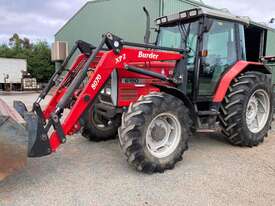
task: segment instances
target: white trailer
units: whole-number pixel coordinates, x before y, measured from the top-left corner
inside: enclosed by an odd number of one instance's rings
[[[14,89],[19,90],[17,89],[22,89],[22,86],[23,72],[27,73],[27,63],[26,59],[3,58],[2,58],[0,58],[0,79],[1,89],[6,90],[10,90]]]

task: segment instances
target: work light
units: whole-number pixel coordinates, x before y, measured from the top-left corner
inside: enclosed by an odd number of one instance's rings
[[[157,19],[156,21],[156,25],[157,23],[158,25],[161,24],[161,19]]]
[[[187,12],[181,12],[179,13],[180,19],[183,19],[189,17],[187,16]]]
[[[197,9],[189,11],[189,17],[193,17],[198,15],[198,10]]]
[[[168,20],[167,16],[161,18],[161,23],[166,23]]]

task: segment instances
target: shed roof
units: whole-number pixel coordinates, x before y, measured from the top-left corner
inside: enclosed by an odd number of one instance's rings
[[[87,1],[74,15],[70,18],[68,19],[70,20],[66,21],[66,23],[56,32],[55,37],[60,31],[61,33],[61,30],[73,20],[83,9],[87,7],[88,4],[93,3],[98,3],[106,1],[111,1],[109,0],[89,0],[91,1]]]

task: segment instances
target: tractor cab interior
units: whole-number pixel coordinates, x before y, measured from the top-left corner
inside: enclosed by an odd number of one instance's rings
[[[266,30],[263,29],[254,25],[251,25],[247,27],[244,27],[244,34],[245,44],[246,60],[248,61],[252,61],[256,62],[259,61],[260,57],[265,56],[265,52],[264,54],[266,43],[265,44],[266,34]]]

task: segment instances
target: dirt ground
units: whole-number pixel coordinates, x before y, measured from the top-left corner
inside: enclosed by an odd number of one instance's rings
[[[275,133],[271,132],[263,144],[255,148],[246,148],[234,147],[224,142],[222,136],[218,134],[198,134],[191,139],[189,150],[185,153],[181,162],[177,164],[174,170],[167,171],[162,174],[147,175],[137,172],[128,166],[116,140],[98,143],[90,142],[78,134],[68,138],[68,142],[59,149],[57,153],[50,156],[37,159],[29,159],[27,168],[0,183],[0,206],[28,206],[80,205],[106,206],[113,205],[132,205],[136,206],[145,205],[177,205],[181,206],[194,205],[202,206],[207,205],[223,205],[243,206],[248,205],[271,206],[275,205]],[[22,99],[30,106],[37,94],[0,96],[11,105],[13,99]]]

